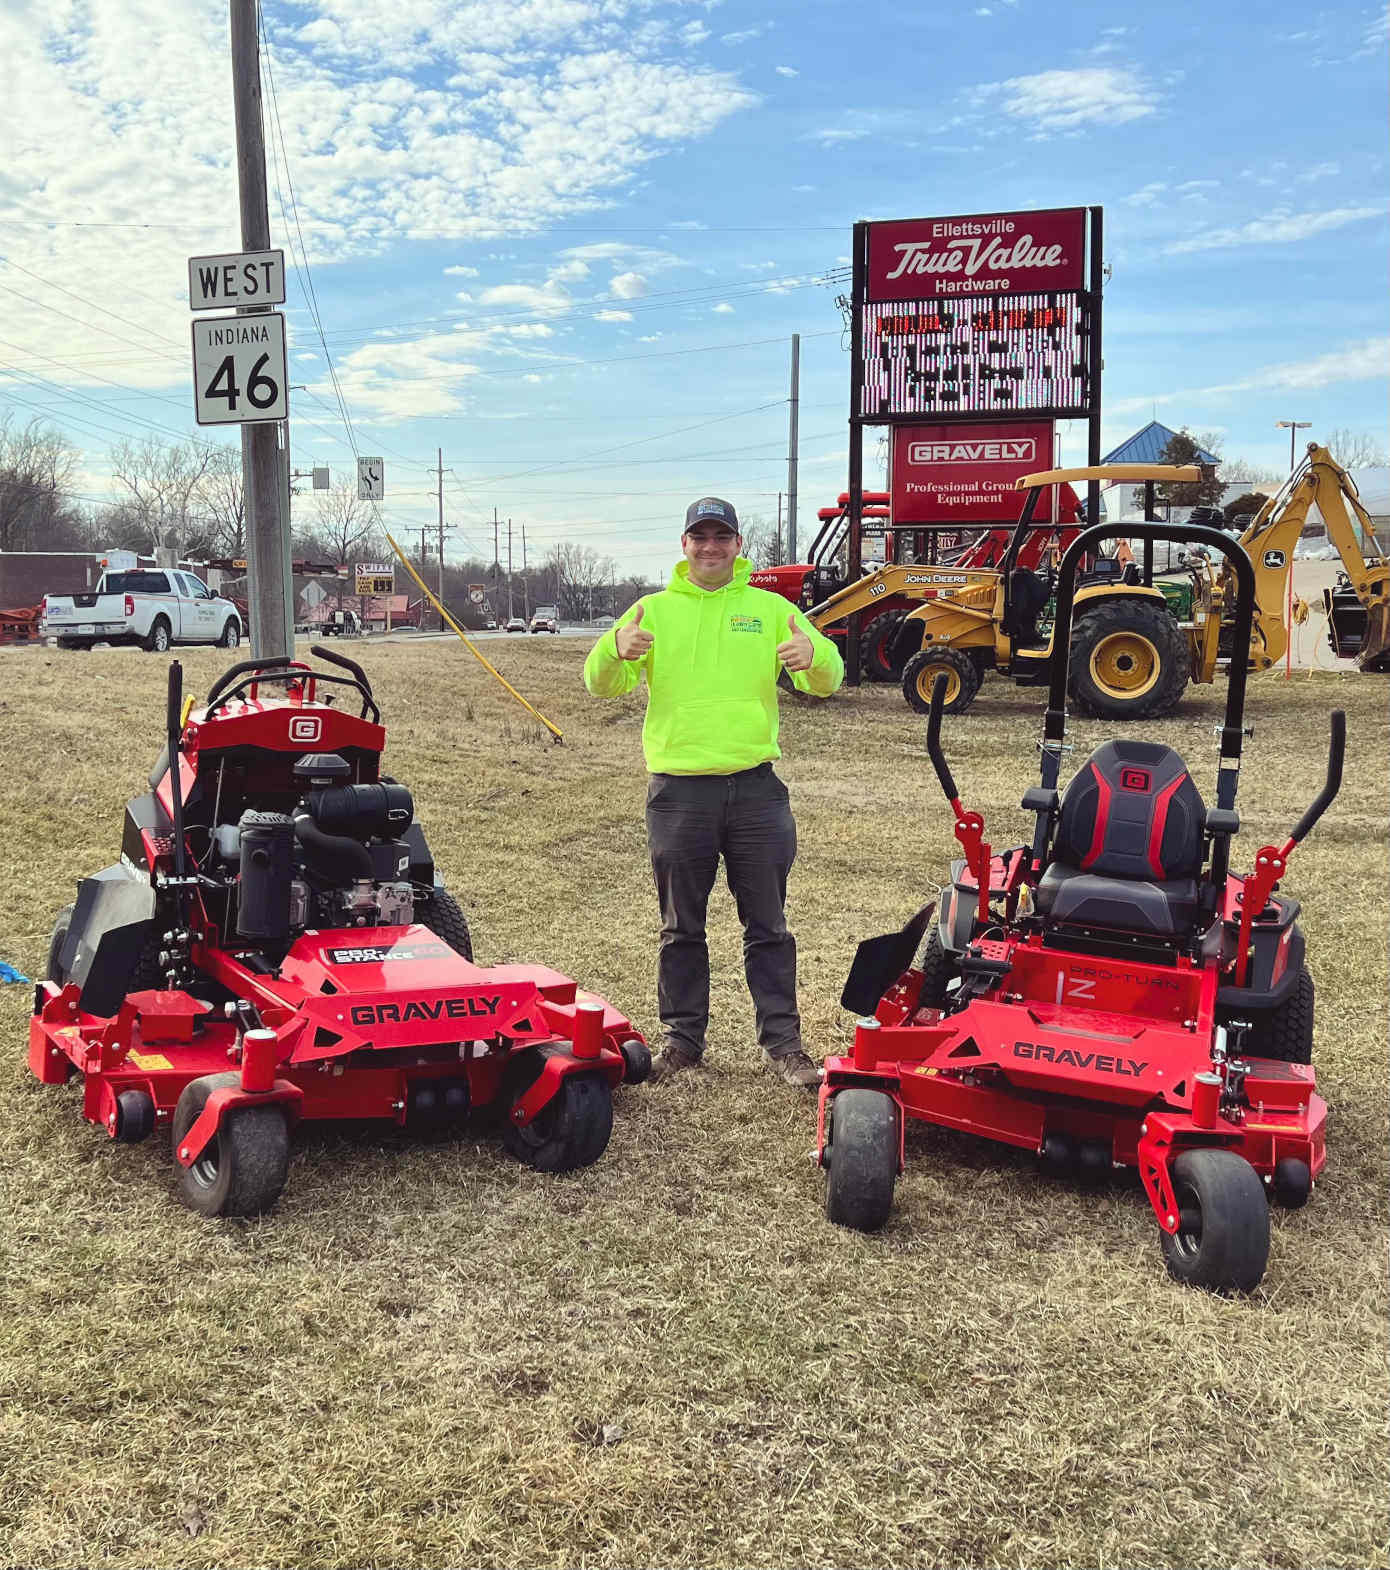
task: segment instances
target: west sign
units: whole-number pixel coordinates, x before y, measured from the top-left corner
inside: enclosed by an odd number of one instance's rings
[[[1006,424],[941,424],[893,427],[891,472],[891,510],[893,523],[946,523],[967,527],[1011,521],[1017,516],[1021,499],[1014,485],[1019,477],[1053,467],[1053,427],[1049,421]],[[1037,521],[1043,521],[1049,514],[1040,506]]]
[[[1073,208],[872,223],[868,227],[867,302],[936,300],[976,295],[1007,295],[1043,291],[1069,291],[1083,288],[1085,252],[1085,208]]]

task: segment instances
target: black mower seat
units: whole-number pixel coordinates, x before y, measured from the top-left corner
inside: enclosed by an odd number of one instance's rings
[[[1053,922],[1170,935],[1193,930],[1199,916],[1197,882],[1205,857],[1205,805],[1180,756],[1166,745],[1116,738],[1097,749],[1068,784],[1062,796],[1052,858],[1035,893],[1038,913]]]
[[[1194,877],[1163,882],[1117,878],[1089,873],[1055,862],[1047,868],[1036,891],[1035,906],[1039,914],[1058,924],[1112,928],[1163,936],[1177,935],[1192,931],[1198,919],[1198,883]]]

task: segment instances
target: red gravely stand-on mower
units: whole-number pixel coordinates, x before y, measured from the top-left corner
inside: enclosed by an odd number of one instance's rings
[[[627,1018],[562,975],[539,965],[475,966],[464,913],[439,880],[408,789],[378,771],[386,736],[367,676],[353,660],[316,646],[311,652],[336,673],[285,658],[237,663],[216,683],[202,711],[183,712],[180,665],[170,669],[167,745],[144,793],[128,803],[120,862],[86,879],[54,927],[47,980],[37,986],[29,1043],[29,1067],[47,1085],[83,1075],[83,1114],[119,1142],[141,1141],[163,1123],[170,1128],[181,1197],[206,1216],[256,1215],[274,1204],[287,1179],[290,1126],[299,1119],[381,1119],[424,1131],[458,1125],[473,1107],[498,1111],[509,1151],[539,1171],[566,1171],[595,1162],[610,1140],[613,1086],[646,1078],[651,1056]],[[344,695],[360,712],[334,705]]]
[[[1167,746],[1125,738],[1099,746],[1059,796],[1056,787],[1064,748],[1067,656],[1077,564],[1117,527],[1103,523],[1081,533],[1064,554],[1058,588],[1056,630],[1064,645],[1053,663],[1041,754],[1041,786],[1027,790],[1022,805],[1037,815],[1033,844],[995,853],[986,841],[983,817],[963,807],[939,742],[944,684],[936,684],[928,725],[928,751],[952,810],[964,857],[955,863],[918,969],[910,967],[934,912],[926,905],[902,931],[860,944],[841,1002],[860,1016],[851,1054],[826,1060],[815,1155],[828,1174],[825,1206],[832,1221],[870,1231],[886,1222],[903,1156],[905,1115],[1034,1151],[1048,1169],[1098,1175],[1136,1166],[1160,1226],[1166,1268],[1181,1282],[1222,1292],[1254,1290],[1265,1273],[1270,1240],[1268,1201],[1301,1207],[1325,1161],[1325,1110],[1310,1066],[1314,999],[1296,901],[1274,895],[1292,852],[1333,800],[1341,783],[1345,715],[1333,712],[1327,783],[1282,846],[1264,846],[1245,877],[1228,873],[1243,726],[1246,662],[1231,662],[1214,808],[1207,809],[1182,759]],[[1186,540],[1225,554],[1238,583],[1233,648],[1248,647],[1255,579],[1247,554],[1218,530],[1149,524],[1122,526],[1131,537]]]

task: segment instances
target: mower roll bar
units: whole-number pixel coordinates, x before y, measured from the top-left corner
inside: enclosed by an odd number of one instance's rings
[[[339,677],[317,673],[304,663],[286,656],[279,656],[240,662],[229,668],[214,684],[207,697],[205,712],[210,716],[219,703],[228,702],[255,680],[288,680],[301,673],[318,681],[345,685],[358,692],[363,701],[361,715],[366,718],[369,712],[374,723],[380,723],[380,711],[365,673],[354,661],[317,646],[312,646],[310,652],[353,672],[350,677]]]
[[[1106,521],[1087,528],[1069,545],[1061,561],[1057,584],[1049,694],[1042,747],[1042,787],[1056,789],[1065,729],[1065,707],[1076,575],[1081,556],[1093,552],[1100,541],[1121,535],[1147,543],[1160,540],[1190,543],[1218,550],[1229,562],[1236,578],[1237,592],[1224,721],[1220,733],[1221,742],[1217,787],[1217,807],[1226,810],[1234,808],[1243,733],[1243,718],[1255,593],[1254,569],[1244,548],[1221,532],[1208,526],[1151,522],[1125,523]]]
[[[372,692],[369,680],[363,668],[350,658],[333,651],[321,645],[312,645],[309,652],[317,657],[338,665],[353,674],[361,685],[365,696],[371,698]]]

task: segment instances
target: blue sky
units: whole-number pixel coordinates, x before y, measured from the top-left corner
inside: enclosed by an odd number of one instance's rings
[[[1012,0],[928,7],[653,0],[312,0],[265,4],[272,241],[288,252],[294,463],[351,471],[355,452],[386,457],[385,521],[397,532],[433,522],[435,450],[442,448],[450,555],[491,552],[493,509],[527,527],[532,553],[567,538],[616,556],[622,569],[658,574],[672,558],[685,501],[711,491],[770,521],[785,486],[789,337],[802,334],[800,526],[846,483],[848,368],[838,307],[853,220],[1101,204],[1106,226],[1104,444],[1116,443],[1152,418],[1222,435],[1225,457],[1286,467],[1285,417],[1385,436],[1387,382],[1386,9],[1372,6],[1172,5],[1127,16],[1108,6]],[[8,1],[0,15],[9,78],[0,187],[0,415],[47,417],[81,447],[83,495],[107,493],[109,448],[124,438],[235,440],[193,424],[185,258],[239,249],[226,3],[216,0],[90,0],[82,5]],[[1083,461],[1084,427],[1066,428],[1063,458]]]

